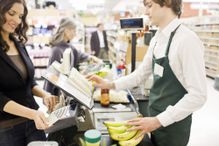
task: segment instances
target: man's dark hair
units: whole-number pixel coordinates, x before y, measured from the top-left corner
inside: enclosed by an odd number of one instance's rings
[[[56,2],[52,1],[46,1],[43,6],[43,8],[49,7],[52,6],[55,8],[57,7]]]
[[[160,5],[161,7],[165,6],[169,8],[171,8],[175,15],[176,14],[179,18],[181,16],[182,10],[182,0],[151,0],[154,2]],[[144,0],[144,5],[146,2],[146,0]]]
[[[102,25],[104,24],[101,23],[99,23],[95,26],[98,27]]]

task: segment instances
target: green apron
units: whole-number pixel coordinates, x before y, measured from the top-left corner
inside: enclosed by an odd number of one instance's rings
[[[172,40],[173,37],[176,31],[180,25],[171,33],[169,40],[166,51],[165,55],[166,56],[158,59],[156,59],[153,53],[153,60],[152,64],[154,81],[153,85],[150,91],[149,102],[149,115],[152,116],[156,116],[162,112],[166,110],[166,108],[170,105],[175,105],[187,92],[185,89],[178,80],[174,73],[173,72],[169,64],[168,53],[169,55],[169,50]],[[162,127],[158,129],[151,133],[151,139],[155,146],[186,146],[188,142],[190,134],[191,123],[192,119],[190,114],[188,117],[178,122],[172,124],[166,127]],[[155,68],[155,64],[157,64],[163,67],[163,75],[161,78],[159,75],[155,74],[154,73]]]

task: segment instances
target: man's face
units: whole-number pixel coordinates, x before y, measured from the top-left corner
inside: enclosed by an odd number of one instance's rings
[[[156,3],[152,0],[144,0],[144,4],[146,9],[146,11],[145,15],[149,15],[148,16],[150,20],[152,25],[158,25],[158,27],[160,23],[164,17],[163,17],[165,14],[164,7],[162,7],[158,4]]]
[[[104,28],[103,24],[102,24],[98,27],[99,31],[103,31],[104,29]]]

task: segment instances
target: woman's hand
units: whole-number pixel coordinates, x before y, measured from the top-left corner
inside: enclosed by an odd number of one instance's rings
[[[46,94],[45,96],[44,94],[43,101],[44,105],[46,105],[48,109],[49,112],[52,112],[55,106],[58,102],[58,98],[59,100],[58,96],[55,96],[50,94]]]
[[[100,59],[92,55],[91,54],[90,59],[95,63],[103,63],[103,60]]]
[[[145,117],[143,118],[136,118],[132,120],[129,120],[127,124],[133,126],[133,127],[129,129],[130,131],[133,130],[140,130],[142,131],[140,135],[138,136],[145,135],[143,134],[151,132],[161,127],[161,123],[159,121],[156,117]]]
[[[96,75],[90,75],[86,76],[87,79],[93,81],[94,81],[94,86],[99,88],[106,89],[111,89],[115,88],[115,86],[113,82],[111,82],[107,81],[100,77]]]
[[[56,104],[58,103],[59,98],[56,96],[52,95],[46,91],[42,89],[39,85],[37,85],[33,87],[32,90],[33,95],[40,97],[44,98],[43,99],[43,101],[44,105],[45,105],[47,106],[49,111],[51,112]]]
[[[43,112],[34,110],[33,113],[33,115],[31,119],[34,120],[36,128],[40,130],[43,130],[48,128],[49,126],[48,121]]]

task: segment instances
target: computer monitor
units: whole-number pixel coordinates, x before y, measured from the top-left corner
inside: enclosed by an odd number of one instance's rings
[[[134,30],[143,29],[144,27],[144,23],[143,18],[123,18],[121,19],[120,20],[120,25],[121,29]]]

